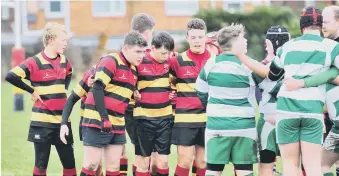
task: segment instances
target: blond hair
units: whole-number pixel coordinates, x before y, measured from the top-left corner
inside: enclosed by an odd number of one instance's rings
[[[219,30],[218,34],[218,38],[217,40],[219,44],[223,51],[227,51],[231,50],[232,46],[232,43],[233,39],[237,38],[240,34],[244,34],[245,32],[245,27],[241,24],[234,24],[232,23],[231,25],[223,28]]]
[[[44,46],[45,47],[49,44],[49,40],[54,40],[59,32],[65,32],[68,37],[69,35],[69,34],[65,26],[65,25],[60,24],[56,22],[49,22],[44,26],[43,31],[43,36],[42,38]]]

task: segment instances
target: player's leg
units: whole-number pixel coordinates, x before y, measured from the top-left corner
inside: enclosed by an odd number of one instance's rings
[[[336,133],[334,132],[338,131],[333,128],[329,133],[327,136],[323,145],[322,154],[322,163],[321,161],[322,170],[323,174],[327,176],[328,175],[333,175],[331,169],[331,168],[335,162],[336,163],[339,159],[339,135]]]
[[[193,158],[194,152],[194,141],[195,137],[198,133],[198,129],[196,128],[186,128],[176,127],[172,129],[172,144],[177,145],[177,164],[176,168],[175,173],[176,176],[188,176],[191,166]]]
[[[321,166],[321,146],[323,139],[323,132],[324,126],[323,119],[307,118],[302,118],[301,125],[301,134],[300,138],[301,142],[301,147],[302,159],[303,163],[307,176],[313,176],[322,175]]]
[[[73,136],[71,124],[68,124],[69,132],[68,136],[66,136],[66,138],[67,144],[64,144],[60,139],[60,129],[53,129],[54,131],[52,136],[54,141],[53,144],[54,144],[59,156],[59,158],[62,164],[63,168],[63,176],[72,176],[76,175],[75,161],[73,143],[74,143],[73,138]]]
[[[165,119],[160,122],[156,130],[154,141],[154,148],[157,153],[156,160],[156,175],[161,176],[168,176],[169,174],[168,161],[168,156],[170,153],[171,142],[172,126],[172,120],[170,119]]]
[[[155,176],[156,176],[157,172],[157,160],[156,160],[158,157],[158,153],[156,152],[152,152],[150,159],[150,164],[149,168],[150,172],[150,175]]]
[[[339,176],[339,161],[337,161],[335,165],[336,165],[336,176]]]
[[[123,144],[113,144],[115,145],[110,144],[104,148],[105,165],[106,171],[106,176],[116,176],[120,175],[120,160],[123,150]]]
[[[149,120],[142,119],[138,119],[136,124],[136,128],[135,153],[136,157],[137,165],[136,175],[144,175],[149,173],[150,158],[153,151],[153,142],[155,135],[156,123],[158,122],[153,122]]]
[[[198,176],[205,176],[206,169],[205,154],[205,127],[201,127],[203,128],[198,128],[198,134],[196,135],[195,144],[195,159],[197,171],[196,174]]]
[[[136,123],[136,119],[134,119],[133,114],[133,109],[132,107],[128,107],[126,110],[124,115],[125,121],[126,130],[131,142],[132,146],[132,151],[135,151],[135,139]],[[133,155],[133,158],[129,158],[133,160],[132,167],[133,176],[135,176],[136,168],[136,157],[137,156]],[[128,159],[126,162],[128,163]],[[123,157],[126,158],[127,160],[127,157]],[[125,146],[126,148],[126,145]]]
[[[270,123],[265,121],[263,116],[261,113],[261,116],[257,124],[258,140],[258,144],[260,152],[260,155],[259,172],[261,176],[272,176],[274,173],[274,164],[276,157],[278,149],[279,151],[276,141],[275,126]]]
[[[254,128],[252,129],[247,129],[249,130],[245,132],[247,137],[231,137],[235,139],[234,140],[231,153],[231,162],[234,163],[234,167],[238,176],[248,176],[253,175],[253,164],[257,163],[257,150],[256,135],[255,133],[256,129]]]
[[[128,174],[128,160],[126,150],[126,144],[124,144],[123,147],[123,151],[122,156],[120,160],[120,175],[123,176],[127,176]]]
[[[82,131],[84,150],[84,158],[82,171],[80,176],[94,176],[96,175],[96,171],[102,160],[102,152],[103,148],[107,146],[113,138],[113,134],[101,132],[101,130],[96,128],[83,127]]]
[[[39,176],[44,175],[46,176],[47,172],[47,168],[50,154],[51,144],[49,143],[40,143],[36,142],[34,143],[35,155],[35,165],[33,171],[33,176]]]
[[[207,165],[206,176],[221,176],[223,170],[225,165],[223,164],[211,164],[207,163]]]
[[[299,175],[300,173],[300,129],[301,119],[297,118],[298,119],[278,119],[276,124],[277,142],[279,146],[280,151],[282,160],[283,168],[289,168],[287,169],[283,169],[283,175]]]

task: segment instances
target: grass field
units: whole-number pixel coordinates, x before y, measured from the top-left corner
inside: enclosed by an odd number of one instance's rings
[[[1,123],[1,135],[1,150],[2,154],[1,158],[2,176],[16,175],[17,176],[32,175],[32,171],[34,164],[34,151],[33,144],[27,141],[27,136],[28,132],[30,112],[32,104],[30,95],[25,92],[25,112],[13,112],[13,95],[12,86],[4,82],[1,85]],[[76,166],[78,173],[82,169],[83,149],[82,144],[79,140],[78,132],[79,112],[80,103],[77,103],[71,116],[73,122],[74,146],[76,162]],[[55,148],[52,148],[48,169],[48,175],[61,176],[62,166],[60,162]],[[170,175],[173,175],[176,164],[176,146],[172,146],[171,155],[170,153],[169,159]],[[233,165],[227,165],[224,170],[224,175],[230,176],[233,175]],[[131,158],[134,152],[130,143],[128,143],[127,148],[128,157]],[[132,160],[130,158],[129,163],[129,175],[132,175],[131,170],[131,164]],[[70,88],[73,88],[75,81],[73,80]],[[255,173],[258,171],[255,168]],[[129,138],[126,140],[129,142]]]

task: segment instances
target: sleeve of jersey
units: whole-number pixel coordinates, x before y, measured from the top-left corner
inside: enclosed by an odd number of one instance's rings
[[[28,59],[8,72],[5,78],[6,80],[7,81],[13,85],[30,93],[34,93],[34,89],[21,80],[24,79],[30,80],[30,76],[32,69],[32,58],[28,58]]]
[[[305,79],[304,81],[305,83],[305,87],[313,87],[328,83],[326,82],[329,82],[335,78],[339,75],[339,70],[335,67],[331,67],[330,69],[321,73],[319,73],[310,77]]]
[[[62,125],[67,123],[70,115],[75,104],[80,98],[78,95],[73,92],[71,92],[73,93],[69,96],[62,112],[62,121],[61,123]]]
[[[98,81],[102,82],[104,87],[106,87],[109,83],[113,77],[116,70],[117,65],[114,59],[109,57],[103,57],[99,62],[97,66],[97,68],[95,76],[94,81]]]
[[[205,66],[201,71],[196,81],[196,87],[195,89],[200,100],[203,106],[206,108],[208,101],[208,85],[206,73]]]
[[[87,83],[88,79],[91,75],[91,74],[89,71],[85,73],[82,79],[75,87],[73,90],[74,94],[75,94],[80,97],[86,96],[90,89],[90,88]]]
[[[333,65],[337,68],[339,69],[339,44],[336,44],[336,45],[332,51],[331,53],[331,57],[333,61]]]

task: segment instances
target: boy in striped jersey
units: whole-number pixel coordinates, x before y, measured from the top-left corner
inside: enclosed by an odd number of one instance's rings
[[[68,88],[71,80],[72,70],[71,62],[62,54],[67,46],[68,34],[64,25],[61,25],[57,23],[47,23],[43,30],[43,41],[44,47],[43,51],[34,56],[27,59],[21,64],[10,71],[6,76],[6,80],[12,84],[32,94],[32,98],[34,102],[32,110],[31,121],[27,140],[34,143],[35,157],[35,166],[33,171],[33,175],[46,175],[49,158],[50,155],[51,145],[54,145],[59,155],[60,160],[63,166],[63,176],[72,176],[76,174],[73,146],[73,137],[71,129],[66,139],[68,144],[64,144],[59,137],[61,118],[62,111],[67,98],[66,91]],[[22,79],[28,79],[31,83],[32,87],[23,82]],[[70,120],[66,122],[67,126],[71,126]]]
[[[277,112],[277,141],[282,155],[283,167],[289,169],[284,169],[284,175],[297,175],[299,171],[300,153],[302,153],[304,167],[308,176],[318,176],[322,174],[321,169],[321,147],[323,132],[323,109],[325,98],[325,86],[305,88],[293,91],[287,91],[284,84],[278,93]],[[300,27],[303,35],[288,42],[279,49],[276,56],[269,69],[254,61],[248,57],[242,54],[236,54],[239,59],[249,67],[263,77],[268,76],[269,79],[274,81],[279,79],[278,74],[284,70],[287,78],[292,77],[296,79],[303,79],[321,72],[328,70],[331,65],[339,68],[339,46],[334,40],[325,39],[320,36],[322,21],[320,10],[313,7],[308,7],[302,10],[300,21]]]
[[[242,52],[246,54],[246,50],[247,41],[244,37],[244,27],[241,25],[233,25],[224,28],[219,31],[218,42],[224,53],[218,56],[214,59],[208,60],[198,77],[196,83],[196,90],[201,101],[206,110],[208,119],[207,120],[205,136],[205,142],[207,167],[207,171],[206,175],[220,176],[225,164],[232,162],[238,175],[253,175],[253,164],[257,162],[257,150],[255,120],[255,91],[256,81],[251,72],[230,52],[234,49],[234,45],[244,45]]]
[[[149,171],[150,157],[153,152],[157,152],[156,158],[157,174],[159,176],[165,176],[169,174],[168,164],[168,156],[170,153],[172,124],[173,122],[173,115],[171,101],[169,95],[171,91],[170,87],[169,68],[167,60],[174,47],[174,39],[166,32],[158,32],[153,38],[151,45],[151,51],[147,53],[141,64],[137,67],[138,79],[138,85],[136,94],[140,94],[139,100],[137,100],[133,113],[136,120],[136,131],[135,150],[137,166],[136,176],[148,175]]]

